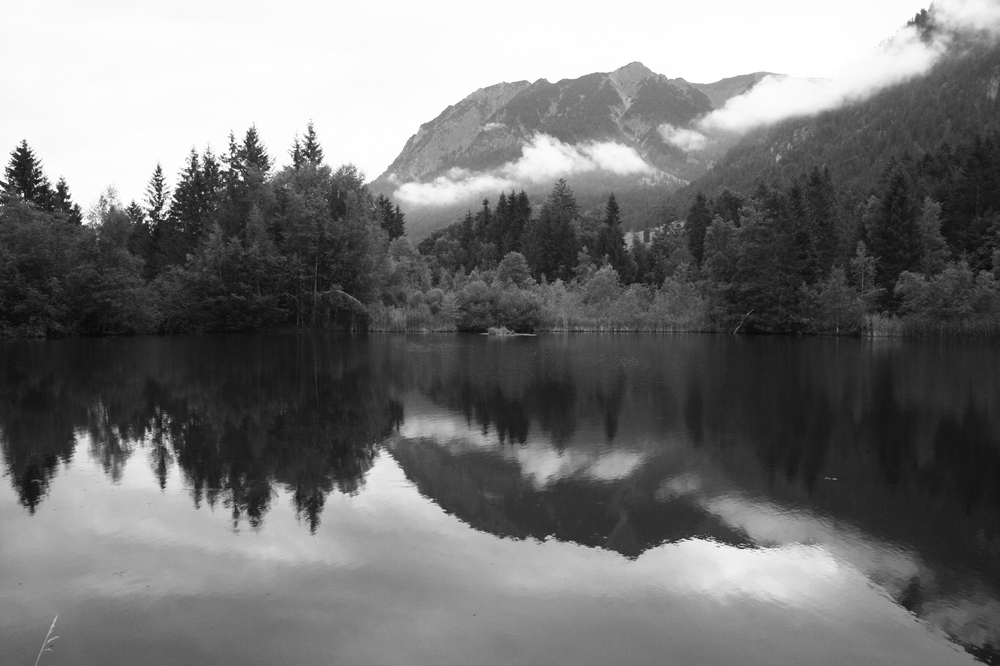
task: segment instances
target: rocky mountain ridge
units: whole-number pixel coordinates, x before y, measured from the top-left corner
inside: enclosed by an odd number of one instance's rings
[[[500,83],[479,89],[420,127],[386,171],[372,185],[377,190],[389,189],[391,185],[415,181],[425,182],[454,168],[485,171],[519,159],[523,148],[536,134],[545,134],[567,144],[609,141],[634,148],[642,158],[661,171],[684,181],[701,174],[706,167],[663,139],[660,129],[664,124],[684,129],[698,118],[751,88],[768,73],[760,72],[726,79],[710,84],[697,84],[655,73],[637,61],[612,72],[591,74],[550,84],[546,79]]]

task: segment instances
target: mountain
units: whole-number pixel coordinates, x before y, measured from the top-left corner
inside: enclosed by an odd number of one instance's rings
[[[748,90],[768,74],[764,71],[726,79],[710,84],[698,84],[656,73],[635,61],[610,73],[594,73],[553,83],[546,80],[506,82],[479,89],[420,127],[386,171],[370,184],[375,193],[394,194],[406,210],[411,237],[447,223],[485,195],[495,198],[500,188],[470,191],[448,205],[422,210],[397,194],[401,184],[431,184],[437,179],[451,180],[469,173],[510,175],[510,168],[525,156],[524,149],[541,136],[550,137],[557,150],[571,151],[580,146],[622,146],[631,151],[606,157],[610,160],[631,160],[625,168],[613,163],[595,179],[593,170],[583,170],[582,177],[571,176],[582,210],[601,204],[610,191],[661,184],[675,188],[703,174],[713,158],[720,156],[724,146],[693,156],[667,139],[665,132],[689,129],[694,121]],[[538,194],[547,193],[556,178],[506,178],[503,183]]]

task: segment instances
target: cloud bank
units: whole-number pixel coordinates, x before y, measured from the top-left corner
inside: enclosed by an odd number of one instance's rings
[[[706,147],[710,140],[705,135],[698,131],[684,128],[678,128],[668,123],[665,123],[659,127],[659,132],[664,141],[686,152],[698,151]]]
[[[916,27],[907,27],[874,49],[848,59],[833,78],[825,79],[805,79],[780,76],[766,76],[749,93],[730,99],[724,107],[712,112],[696,123],[696,130],[680,129],[665,124],[659,128],[664,141],[689,152],[704,149],[722,134],[742,133],[756,126],[771,124],[788,118],[814,115],[865,99],[885,88],[926,73],[948,51],[953,34],[975,35],[992,39],[1000,38],[1000,2],[996,0],[937,0],[929,11],[938,29],[930,41],[922,40]]]
[[[400,186],[394,194],[397,199],[411,206],[440,206],[458,203],[478,194],[513,188],[528,183],[544,183],[575,174],[603,171],[618,175],[651,175],[656,171],[633,148],[612,142],[591,142],[572,146],[546,134],[537,134],[523,147],[521,158],[488,172],[475,172],[457,167],[427,183],[409,182]]]

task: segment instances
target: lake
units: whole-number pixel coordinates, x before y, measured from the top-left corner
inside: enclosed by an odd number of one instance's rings
[[[546,335],[510,338],[449,335],[351,337],[331,334],[27,341],[0,343],[0,663],[31,665],[56,614],[55,651],[43,653],[40,664],[267,664],[532,664],[1000,664],[1000,348],[982,345],[744,336]]]

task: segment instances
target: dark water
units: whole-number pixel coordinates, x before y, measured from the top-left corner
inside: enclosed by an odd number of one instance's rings
[[[0,346],[0,664],[31,664],[54,615],[60,639],[41,664],[921,664],[1000,663],[1000,350],[994,347],[718,336],[578,336],[499,339],[476,336],[224,337],[7,343]]]

